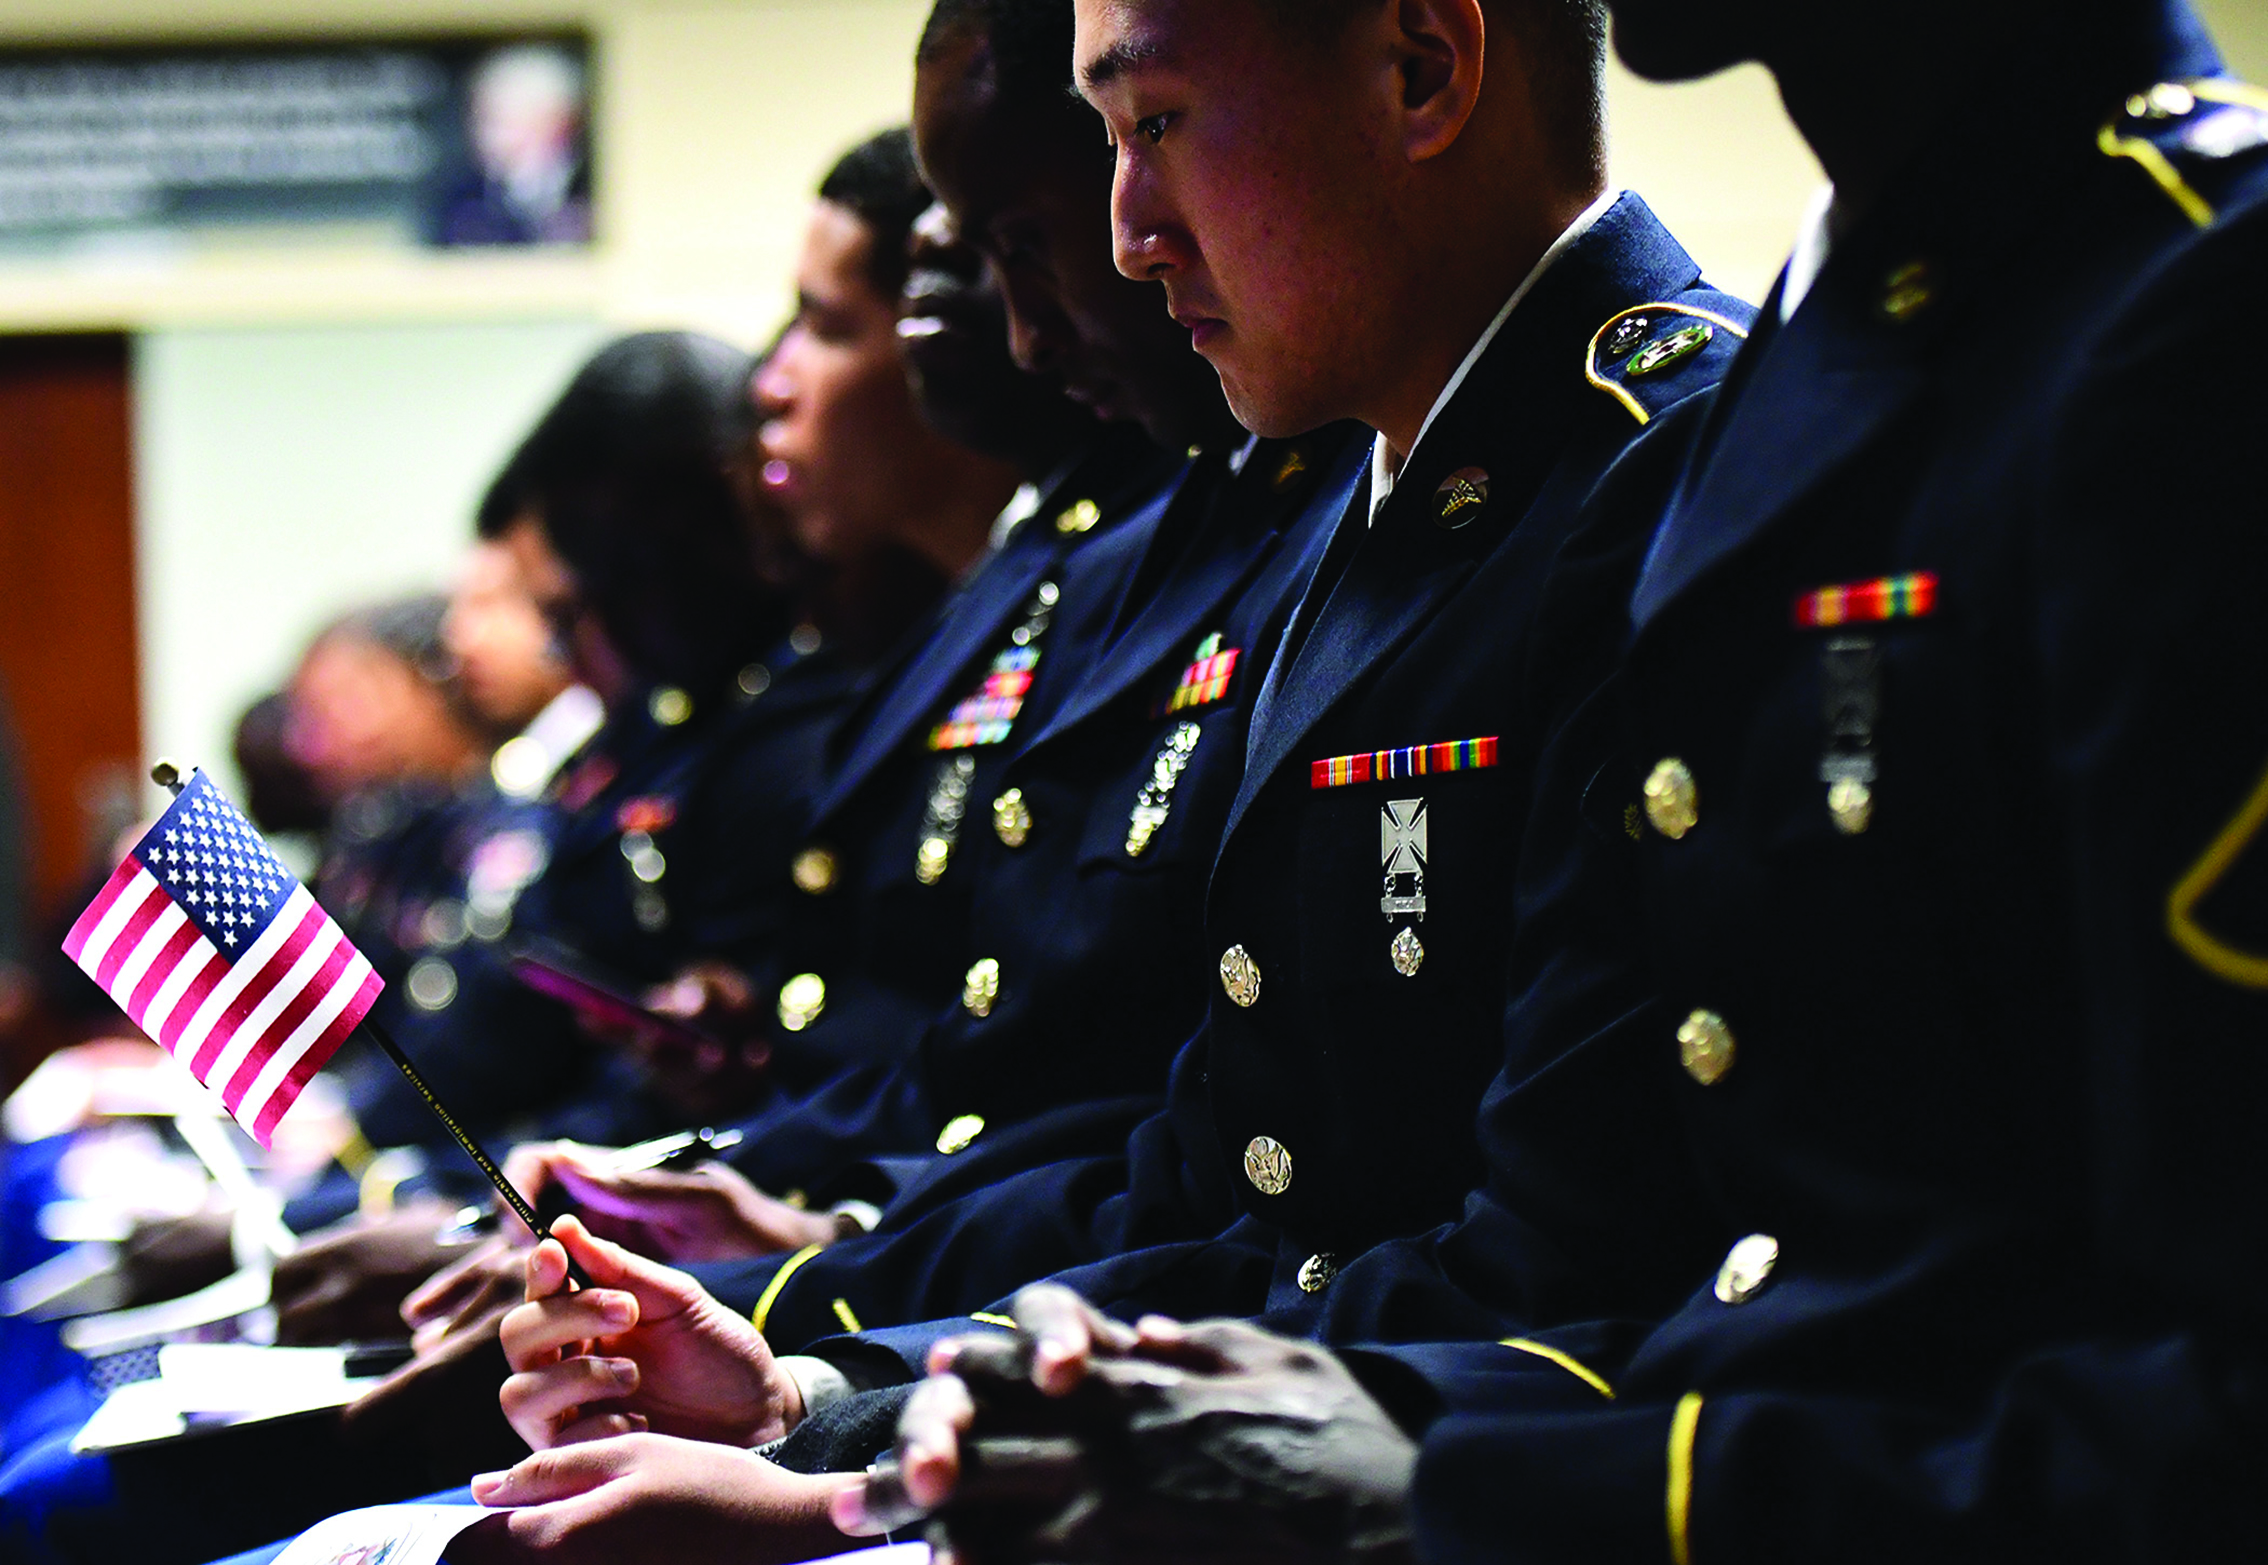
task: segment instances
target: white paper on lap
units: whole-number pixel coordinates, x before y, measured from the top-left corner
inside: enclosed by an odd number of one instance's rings
[[[870,1548],[840,1555],[816,1562],[812,1565],[930,1565],[931,1550],[928,1544],[919,1542]]]
[[[472,1505],[392,1505],[347,1512],[327,1519],[301,1535],[276,1560],[273,1565],[436,1565],[446,1547],[471,1525],[494,1512]]]
[[[502,1513],[477,1506],[393,1505],[354,1511],[330,1518],[298,1537],[272,1565],[436,1565],[449,1544],[482,1517]],[[814,1565],[930,1565],[931,1550],[925,1542],[862,1549],[820,1561]]]

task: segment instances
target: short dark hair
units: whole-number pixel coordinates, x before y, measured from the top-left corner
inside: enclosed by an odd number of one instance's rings
[[[1584,184],[1603,178],[1606,171],[1604,70],[1608,47],[1609,19],[1605,0],[1484,0],[1491,15],[1508,23],[1519,46],[1519,54],[1546,131],[1559,142],[1558,174]],[[1279,21],[1312,37],[1326,38],[1376,0],[1262,0]]]
[[[291,755],[285,736],[291,709],[290,697],[280,691],[259,699],[240,716],[234,730],[232,752],[245,788],[243,803],[247,814],[263,833],[320,833],[328,830],[333,815],[311,773]]]
[[[426,593],[369,604],[340,615],[316,635],[312,648],[335,643],[358,643],[379,649],[405,666],[442,696],[452,717],[467,728],[478,730],[482,723],[468,703],[443,632],[450,601],[442,594]]]
[[[528,513],[531,501],[516,455],[490,482],[475,510],[475,535],[485,541],[501,540]]]
[[[746,519],[731,473],[747,428],[748,354],[716,339],[683,332],[653,332],[618,338],[587,363],[520,446],[484,503],[482,516],[533,514],[609,636],[644,677],[707,694],[785,631],[784,607],[758,578]]]
[[[1562,173],[1588,183],[1605,173],[1604,69],[1608,42],[1608,14],[1604,0],[1488,0],[1492,13],[1501,14],[1515,31],[1545,125],[1566,137]],[[938,0],[923,33],[917,57],[924,64],[940,55],[953,38],[974,34],[987,42],[1002,91],[1024,100],[1073,91],[1075,22],[1072,0]],[[1375,0],[1260,0],[1277,22],[1311,40],[1327,40]]]
[[[872,231],[872,246],[867,265],[869,280],[885,299],[896,299],[907,278],[909,243],[914,225],[933,201],[917,165],[910,129],[897,127],[882,132],[846,152],[820,182],[818,198],[853,213]]]
[[[341,617],[331,632],[372,643],[402,660],[437,685],[451,676],[451,661],[442,632],[449,606],[447,597],[437,594],[421,594],[374,604]]]
[[[1494,7],[1507,18],[1517,38],[1541,120],[1560,144],[1560,174],[1585,184],[1602,180],[1606,172],[1606,109],[1604,75],[1610,24],[1604,0],[1502,0]]]
[[[983,40],[989,50],[994,78],[1005,95],[1026,101],[1061,96],[1069,108],[1074,94],[1075,15],[1072,0],[938,0],[924,29],[916,56],[921,64],[937,59],[955,39],[972,36]]]

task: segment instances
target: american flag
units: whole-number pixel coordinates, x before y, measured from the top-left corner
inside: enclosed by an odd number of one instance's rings
[[[228,1110],[264,1145],[301,1090],[367,1014],[384,986],[369,964],[242,816],[199,771],[125,860],[69,933],[63,949],[148,1035],[221,1095]]]

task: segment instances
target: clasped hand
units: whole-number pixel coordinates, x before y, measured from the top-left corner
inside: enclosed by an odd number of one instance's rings
[[[1409,1557],[1407,1498],[1416,1448],[1333,1354],[1235,1322],[1178,1323],[1153,1317],[1134,1329],[1110,1320],[1061,1287],[1038,1287],[1017,1300],[1018,1332],[941,1342],[901,1423],[897,1463],[836,1498],[834,1520],[845,1532],[870,1536],[931,1518],[930,1538],[959,1565],[1177,1561],[1387,1562]]]

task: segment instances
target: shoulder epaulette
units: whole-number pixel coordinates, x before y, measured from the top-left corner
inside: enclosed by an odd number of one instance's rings
[[[2198,228],[2211,227],[2218,217],[2213,203],[2195,187],[2185,169],[2217,164],[2268,146],[2268,90],[2223,77],[2179,83],[2162,83],[2130,98],[2120,114],[2101,129],[2097,142],[2105,156],[2134,162]]]
[[[1703,365],[1713,363],[1718,371],[1748,336],[1750,312],[1738,301],[1700,289],[1709,303],[1660,301],[1630,307],[1610,318],[1589,341],[1583,373],[1590,384],[1616,400],[1642,425],[1713,380],[1696,373]]]

